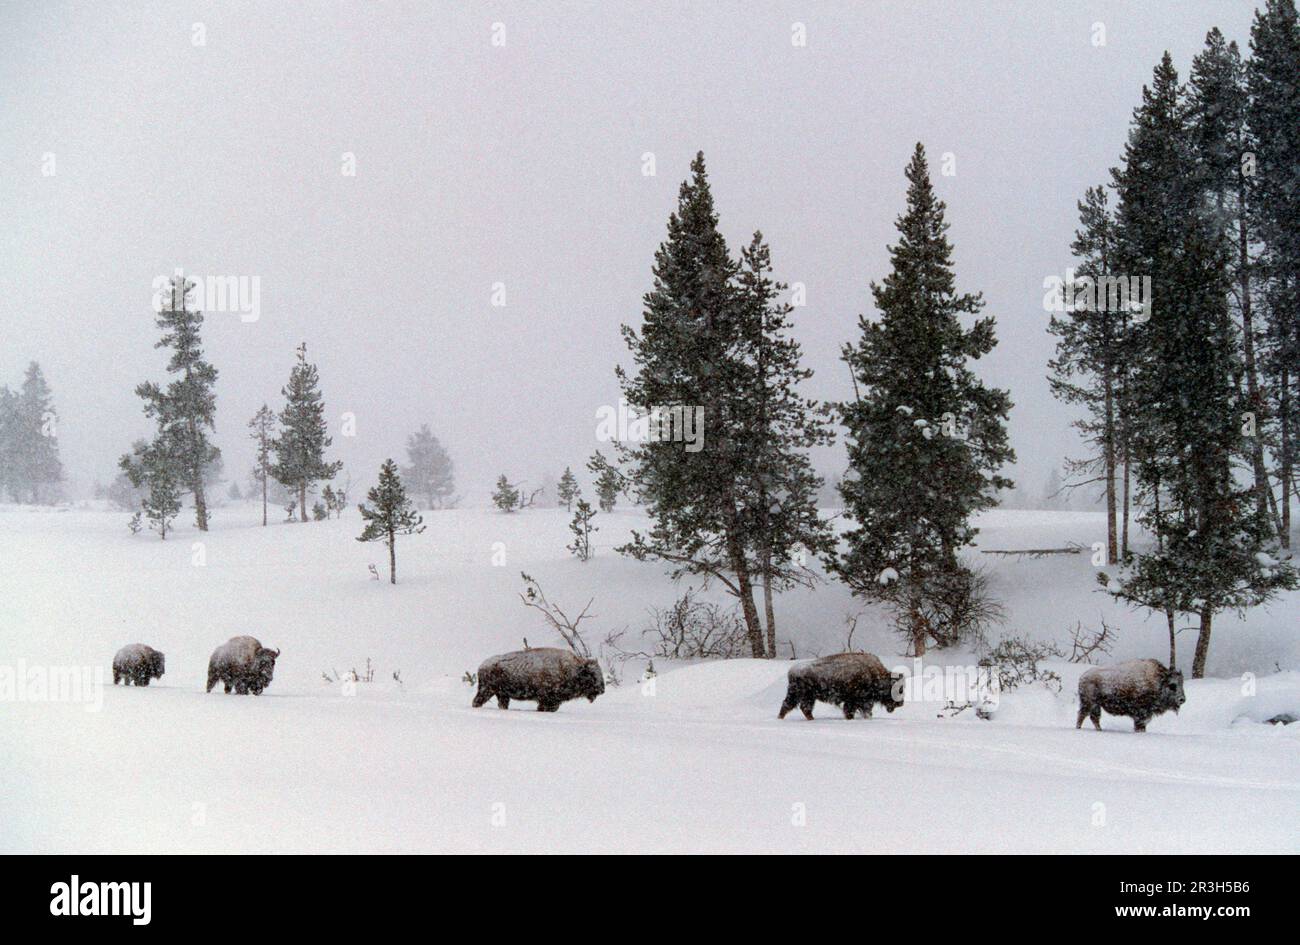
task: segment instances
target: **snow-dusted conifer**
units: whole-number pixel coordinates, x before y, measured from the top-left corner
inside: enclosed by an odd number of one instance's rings
[[[340,461],[329,462],[324,459],[325,451],[332,443],[324,413],[325,407],[319,388],[319,375],[316,367],[306,361],[306,346],[304,342],[296,351],[297,362],[292,370],[289,382],[281,391],[287,402],[279,416],[280,431],[274,442],[276,461],[271,468],[272,476],[296,492],[300,521],[307,522],[307,494],[316,482],[332,479],[343,465]]]
[[[396,584],[396,569],[395,548],[397,535],[420,534],[424,529],[422,518],[409,500],[394,461],[388,458],[381,467],[378,484],[369,490],[367,496],[368,503],[363,503],[358,507],[365,523],[364,530],[357,540],[363,542],[382,541],[387,545],[390,559],[390,583]],[[326,513],[324,507],[317,503],[320,518],[324,518]]]

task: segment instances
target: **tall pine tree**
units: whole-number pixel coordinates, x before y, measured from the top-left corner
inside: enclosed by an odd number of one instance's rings
[[[263,404],[249,422],[250,435],[256,446],[256,460],[252,475],[253,481],[260,486],[262,496],[263,526],[268,524],[268,511],[269,481],[271,477],[271,457],[275,440],[276,417],[267,404]]]
[[[298,500],[300,521],[307,522],[307,494],[316,482],[331,480],[342,467],[341,461],[330,462],[325,460],[325,452],[332,442],[325,417],[325,407],[319,387],[318,369],[306,360],[306,342],[297,348],[297,362],[292,370],[288,385],[281,390],[287,402],[279,417],[280,431],[274,442],[276,461],[270,470],[276,479],[295,492]]]
[[[407,451],[410,465],[401,473],[414,493],[424,498],[428,509],[442,509],[452,502],[455,488],[453,463],[449,455],[427,424],[422,424],[419,430],[407,438]]]
[[[1256,10],[1250,38],[1251,55],[1247,65],[1247,115],[1254,160],[1250,209],[1253,233],[1263,243],[1258,266],[1264,313],[1264,349],[1260,362],[1262,380],[1277,429],[1276,473],[1280,488],[1279,530],[1285,547],[1290,547],[1291,499],[1297,485],[1295,475],[1300,427],[1300,226],[1300,99],[1300,27],[1293,0],[1266,0],[1263,10]]]
[[[669,217],[667,237],[655,254],[653,289],[644,296],[640,329],[623,325],[623,335],[634,360],[634,373],[617,370],[624,397],[635,411],[647,416],[653,408],[703,409],[702,448],[695,449],[682,438],[660,437],[618,446],[621,472],[654,524],[648,533],[637,532],[618,550],[637,559],[667,561],[674,575],[697,574],[716,580],[739,600],[753,657],[768,655],[753,592],[752,557],[746,543],[745,510],[744,370],[734,354],[744,320],[735,278],[738,269],[720,232],[702,152],[691,163],[691,177],[680,186],[677,210]]]
[[[180,376],[163,387],[150,381],[137,385],[136,392],[144,401],[144,413],[157,422],[159,443],[156,452],[170,457],[176,468],[176,477],[192,494],[198,530],[206,531],[208,526],[205,473],[219,461],[220,451],[209,441],[208,434],[214,430],[216,369],[204,359],[201,339],[202,313],[190,307],[193,282],[178,274],[171,278],[168,290],[162,297],[156,323],[163,334],[154,347],[172,349],[167,371]]]
[[[924,148],[918,143],[906,171],[908,185],[906,210],[897,220],[898,242],[890,247],[891,273],[871,287],[879,321],[860,316],[861,339],[842,353],[854,379],[856,399],[840,406],[848,442],[849,472],[841,486],[846,512],[855,525],[844,536],[846,548],[834,566],[857,595],[891,603],[915,655],[923,654],[936,629],[927,618],[929,601],[975,585],[957,553],[977,535],[971,515],[996,503],[995,492],[1013,485],[997,471],[1014,458],[1004,426],[1011,404],[1007,391],[986,387],[968,366],[996,345],[993,318],[979,318],[967,329],[960,317],[978,315],[984,304],[979,294],[957,294],[944,205],[933,193]],[[941,644],[961,628],[945,628]]]
[[[1216,209],[1204,200],[1204,184],[1172,60],[1166,52],[1135,113],[1121,168],[1116,170],[1118,247],[1130,271],[1150,273],[1153,291],[1148,320],[1135,327],[1131,430],[1142,509],[1140,520],[1157,542],[1114,580],[1103,574],[1101,579],[1116,597],[1164,612],[1171,632],[1171,664],[1176,662],[1172,631],[1177,612],[1199,615],[1200,627],[1192,668],[1193,678],[1204,675],[1215,614],[1225,609],[1239,610],[1266,600],[1279,588],[1294,583],[1294,573],[1267,554],[1268,525],[1253,497],[1253,487],[1243,487],[1234,476],[1234,458],[1243,450],[1241,425],[1245,404],[1238,382],[1243,371],[1229,306],[1231,243]]]
[[[1074,423],[1092,449],[1091,457],[1067,462],[1067,469],[1085,482],[1101,481],[1106,496],[1108,561],[1116,561],[1128,551],[1128,502],[1127,475],[1121,505],[1118,471],[1124,463],[1122,424],[1127,328],[1130,313],[1103,289],[1114,279],[1127,278],[1115,270],[1114,228],[1104,187],[1090,187],[1078,205],[1081,223],[1071,247],[1079,263],[1076,275],[1089,282],[1093,304],[1066,304],[1060,316],[1052,315],[1048,331],[1057,336],[1056,356],[1049,364],[1051,393],[1065,403],[1082,405],[1088,414]],[[1066,287],[1066,300],[1072,302],[1070,286]]]
[[[788,286],[773,279],[770,249],[758,231],[742,252],[737,279],[741,316],[739,353],[745,372],[741,446],[746,452],[744,490],[746,544],[753,548],[754,570],[762,582],[767,657],[775,659],[777,642],[774,592],[798,583],[808,587],[816,578],[803,562],[809,557],[830,552],[833,546],[829,524],[820,517],[816,502],[824,481],[814,473],[807,452],[814,446],[828,446],[833,440],[825,408],[800,394],[798,385],[812,376],[812,371],[802,366],[800,345],[790,336],[793,307],[783,298]]]

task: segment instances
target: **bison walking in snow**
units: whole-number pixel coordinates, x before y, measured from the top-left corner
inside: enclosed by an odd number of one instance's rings
[[[165,663],[164,654],[144,644],[131,644],[121,648],[115,655],[112,665],[114,686],[123,681],[128,685],[148,686],[151,679],[160,678],[164,675]]]
[[[848,720],[860,711],[864,718],[871,718],[874,703],[880,703],[890,712],[903,705],[904,675],[890,673],[875,655],[863,653],[842,653],[813,660],[794,667],[788,672],[788,689],[778,717],[782,719],[797,705],[807,719],[812,720],[814,704],[818,701],[839,705]]]
[[[500,709],[507,709],[511,699],[536,700],[538,711],[555,712],[564,701],[584,697],[592,702],[605,691],[603,672],[597,660],[581,657],[570,651],[557,648],[540,647],[498,655],[485,660],[478,668],[477,679],[478,689],[472,704],[477,709],[494,696]]]
[[[1132,717],[1136,732],[1144,732],[1151,718],[1171,709],[1176,713],[1185,701],[1182,672],[1175,669],[1169,669],[1155,659],[1140,659],[1123,662],[1110,667],[1099,667],[1088,670],[1080,677],[1078,691],[1080,707],[1075,728],[1081,728],[1085,718],[1090,717],[1095,727],[1100,731],[1100,719],[1103,708],[1108,714]]]
[[[276,661],[281,652],[263,647],[258,640],[250,636],[236,636],[215,650],[210,658],[206,691],[210,692],[218,681],[223,682],[225,693],[230,693],[233,687],[235,693],[260,695],[272,680]]]

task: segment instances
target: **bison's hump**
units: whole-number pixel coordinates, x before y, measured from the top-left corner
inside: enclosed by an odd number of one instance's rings
[[[1143,686],[1157,687],[1166,669],[1157,659],[1134,659],[1103,667],[1095,667],[1084,672],[1080,678],[1080,689],[1086,685],[1108,688]]]
[[[576,670],[586,662],[580,657],[568,650],[550,647],[540,647],[526,650],[515,651],[491,657],[480,665],[479,672],[503,671],[511,674],[532,675]]]
[[[137,643],[124,646],[118,650],[113,660],[115,664],[128,664],[151,658],[157,651],[146,645]]]
[[[808,677],[822,679],[873,677],[888,677],[888,671],[882,662],[875,655],[867,653],[841,653],[815,659],[792,668],[788,674],[790,678]]]

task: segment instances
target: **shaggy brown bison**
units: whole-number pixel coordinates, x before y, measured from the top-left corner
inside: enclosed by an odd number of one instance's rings
[[[1081,728],[1085,717],[1090,717],[1095,727],[1100,730],[1100,719],[1103,708],[1109,714],[1132,717],[1136,732],[1144,732],[1151,718],[1171,709],[1176,713],[1185,701],[1182,672],[1175,669],[1168,669],[1156,659],[1141,659],[1123,662],[1113,666],[1089,669],[1080,677],[1078,691],[1080,706],[1075,728]]]
[[[813,660],[794,667],[788,672],[788,689],[778,717],[782,719],[797,705],[807,719],[812,720],[814,704],[818,701],[840,705],[846,719],[852,719],[859,711],[864,718],[871,718],[873,705],[878,702],[890,712],[903,705],[904,675],[890,673],[875,655],[863,653],[842,653]]]
[[[584,697],[592,702],[605,691],[603,672],[597,660],[581,657],[568,650],[540,647],[498,655],[485,660],[478,668],[477,679],[478,689],[473,701],[474,708],[480,707],[492,697],[496,697],[499,708],[507,709],[511,699],[536,700],[538,711],[555,712],[564,701]]]
[[[165,658],[163,653],[143,644],[131,644],[123,647],[116,653],[112,663],[114,686],[123,681],[126,685],[148,686],[151,679],[163,677],[165,668]]]
[[[218,681],[223,682],[225,693],[230,693],[233,688],[236,693],[260,695],[272,680],[276,661],[281,652],[263,647],[258,640],[250,636],[236,636],[215,650],[210,658],[206,691],[210,692]]]

